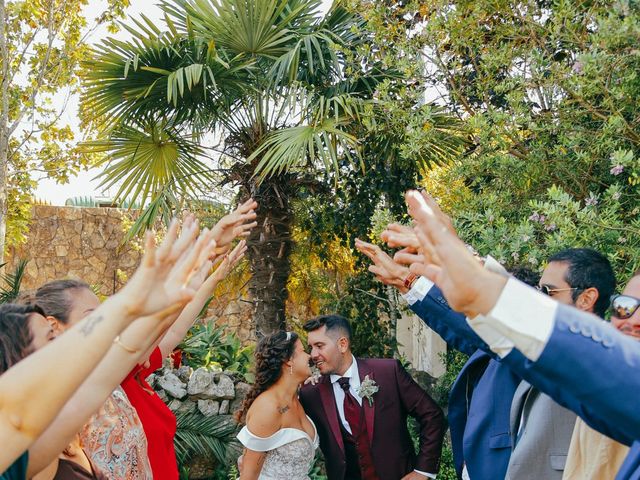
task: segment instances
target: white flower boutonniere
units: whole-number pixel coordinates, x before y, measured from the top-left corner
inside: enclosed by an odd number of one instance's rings
[[[360,397],[369,401],[370,406],[373,406],[373,395],[379,391],[379,388],[375,381],[366,375],[361,384],[357,392]]]

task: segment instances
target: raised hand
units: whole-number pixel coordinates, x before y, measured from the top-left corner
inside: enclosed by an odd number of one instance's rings
[[[401,265],[405,265],[409,266],[413,263],[424,263],[424,255],[409,247],[400,250],[395,253],[393,258],[394,262],[395,262]]]
[[[256,201],[250,198],[239,206],[232,212],[221,218],[212,229],[214,238],[218,247],[218,253],[224,253],[229,247],[232,241],[238,237],[245,237],[249,235],[251,229],[257,226],[255,209],[259,206]]]
[[[388,225],[381,235],[381,239],[391,248],[405,247],[411,251],[416,251],[421,247],[413,228],[408,226],[393,223]]]
[[[125,304],[130,315],[139,317],[150,315],[168,308],[174,308],[179,309],[192,299],[195,291],[187,285],[195,270],[197,262],[203,250],[210,250],[214,249],[210,233],[202,236],[196,240],[199,229],[197,222],[189,221],[183,228],[181,234],[178,238],[178,223],[175,219],[170,225],[164,240],[160,246],[156,248],[155,241],[152,233],[146,234],[145,251],[140,265],[129,281],[117,295],[118,300]]]
[[[441,289],[449,304],[454,310],[464,313],[471,318],[479,314],[486,314],[493,308],[506,282],[505,278],[485,270],[452,229],[450,221],[446,221],[436,203],[430,196],[414,191],[409,191],[406,195],[409,213],[415,220],[415,230],[424,258],[422,262],[413,263],[410,268],[415,274],[423,275],[433,281]]]
[[[212,262],[208,260],[205,263],[194,276],[196,280],[192,280],[190,284],[191,288],[197,291],[192,300],[184,308],[175,322],[161,340],[159,347],[164,356],[169,355],[182,340],[204,307],[208,302],[218,283],[227,276],[230,271],[241,259],[246,251],[246,241],[241,241],[235,248],[220,261],[215,271],[210,274]]]
[[[385,284],[394,286],[404,293],[409,289],[404,286],[404,281],[410,273],[409,268],[397,263],[385,252],[378,246],[356,238],[355,245],[356,249],[368,257],[374,263],[367,269],[375,275],[376,279]]]
[[[228,275],[244,256],[247,250],[246,241],[242,240],[237,244],[235,248],[224,257],[217,267],[212,276],[215,280],[216,283],[220,282]]]

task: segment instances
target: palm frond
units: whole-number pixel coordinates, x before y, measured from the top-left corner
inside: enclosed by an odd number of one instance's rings
[[[253,63],[251,59],[228,58],[216,48],[215,43],[198,38],[190,38],[171,28],[166,32],[160,32],[152,22],[144,17],[144,21],[137,21],[138,30],[128,26],[133,38],[127,42],[113,38],[107,38],[95,47],[93,55],[83,62],[83,92],[81,98],[83,120],[87,123],[100,124],[102,130],[109,130],[122,119],[150,113],[160,117],[172,117],[175,123],[186,122],[193,124],[199,120],[199,112],[206,111],[208,120],[218,111],[225,111],[229,103],[242,96],[246,84],[243,80]]]
[[[21,284],[22,282],[28,261],[26,260],[20,260],[12,272],[6,272],[1,275],[3,285],[0,289],[0,304],[10,303],[16,300],[20,293]],[[2,263],[0,268],[6,267],[7,263]]]
[[[412,151],[411,157],[425,168],[430,168],[435,165],[442,165],[450,162],[460,157],[469,144],[468,137],[464,124],[441,107],[434,105],[423,105],[421,109],[424,121],[421,128],[426,131],[420,137],[419,147],[416,151]]]
[[[254,152],[247,161],[259,160],[255,170],[255,174],[260,182],[266,178],[298,167],[302,167],[309,163],[314,164],[317,159],[321,161],[327,170],[332,170],[339,174],[339,159],[344,153],[352,163],[356,163],[349,152],[358,151],[358,139],[343,129],[344,125],[350,121],[348,118],[325,118],[319,124],[301,125],[279,129],[269,134],[266,139]],[[361,158],[358,166],[364,169]]]
[[[354,49],[359,43],[363,42],[365,37],[362,33],[363,19],[336,4],[321,21],[309,29],[295,32],[296,36],[286,52],[274,62],[269,75],[272,79],[272,85],[279,85],[298,81],[310,85],[326,85],[328,79],[335,80],[341,77],[344,61],[344,54],[343,49]]]
[[[158,221],[162,221],[165,225],[169,224],[175,213],[178,209],[180,202],[174,194],[171,188],[167,185],[161,191],[156,192],[155,196],[144,209],[128,231],[123,241],[125,243],[140,235],[147,230],[153,228]]]
[[[237,423],[228,417],[218,416],[205,417],[198,413],[176,414],[177,422],[177,429],[174,444],[177,456],[180,463],[196,455],[213,456],[219,463],[225,463],[231,451],[239,451],[239,445],[235,438],[238,428]]]
[[[99,176],[103,179],[100,186],[106,188],[117,187],[116,200],[128,198],[143,204],[148,200],[154,198],[168,185],[180,194],[194,196],[201,192],[206,185],[213,181],[209,168],[201,159],[206,157],[206,151],[197,143],[192,140],[193,134],[176,128],[165,122],[159,122],[147,118],[142,121],[121,125],[107,138],[82,143],[83,150],[91,153],[106,154],[97,166],[106,166]]]
[[[286,53],[291,42],[295,40],[294,30],[311,25],[320,4],[317,0],[307,1],[271,0],[163,0],[161,6],[179,28],[194,35],[215,40],[219,47],[235,54],[271,58],[276,58]]]

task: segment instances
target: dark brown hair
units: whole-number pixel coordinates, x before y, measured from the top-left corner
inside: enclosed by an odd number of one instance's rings
[[[257,397],[277,382],[282,373],[282,365],[293,356],[298,335],[292,332],[279,331],[263,338],[259,341],[254,354],[255,364],[255,381],[251,389],[246,396],[240,409],[236,412],[235,417],[238,422],[244,422],[246,418],[246,414],[248,410]]]
[[[33,349],[31,345],[33,338],[29,323],[29,318],[32,314],[37,313],[44,316],[44,312],[39,306],[35,305],[4,304],[0,306],[0,374],[2,374],[14,365],[32,353]]]
[[[74,290],[87,289],[91,290],[90,286],[84,281],[71,279],[66,279],[62,280],[57,280],[49,282],[40,287],[35,293],[34,302],[43,309],[46,315],[54,317],[61,322],[65,324],[69,323],[69,315],[73,307],[73,299],[72,295]]]
[[[347,338],[351,343],[352,331],[349,321],[343,316],[335,314],[328,314],[316,317],[308,321],[303,325],[303,329],[308,332],[314,331],[324,326],[326,327],[326,332],[333,332],[338,333]]]

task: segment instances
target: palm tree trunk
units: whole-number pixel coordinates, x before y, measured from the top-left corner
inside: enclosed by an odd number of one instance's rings
[[[291,269],[290,258],[292,247],[291,228],[293,220],[293,212],[291,206],[291,177],[285,174],[267,179],[251,193],[258,204],[257,217],[258,227],[253,230],[248,240],[248,250],[247,254],[252,272],[252,277],[249,283],[249,292],[254,305],[253,317],[258,338],[286,328],[285,312],[288,295],[287,285]]]

